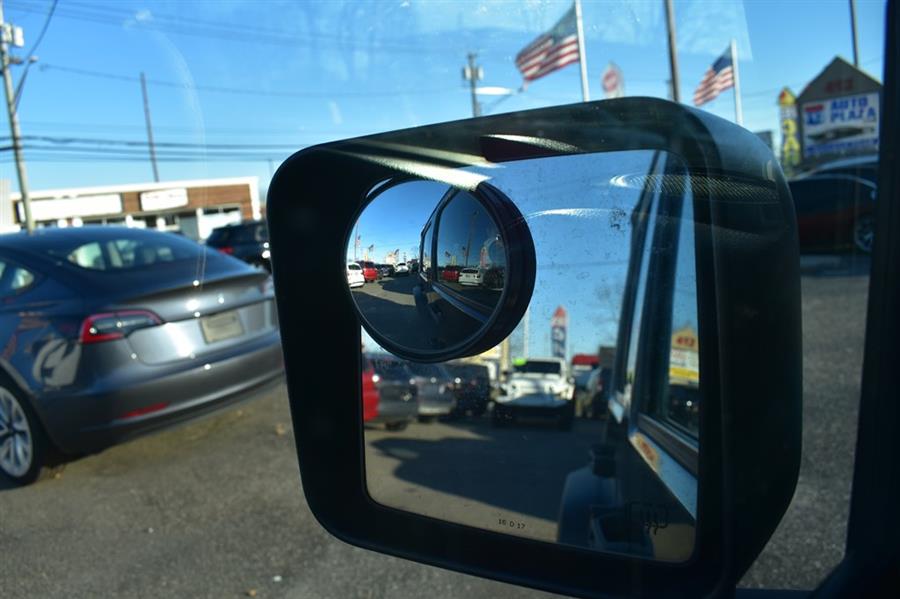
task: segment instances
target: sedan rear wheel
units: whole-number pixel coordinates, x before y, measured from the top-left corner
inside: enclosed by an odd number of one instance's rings
[[[0,472],[17,483],[26,484],[35,480],[41,469],[45,445],[39,425],[23,402],[8,387],[0,386]]]

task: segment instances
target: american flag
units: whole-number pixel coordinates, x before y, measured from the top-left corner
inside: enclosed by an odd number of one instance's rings
[[[710,66],[694,93],[693,100],[695,106],[700,106],[715,99],[721,92],[734,86],[734,76],[731,52],[730,47]]]
[[[538,37],[516,55],[516,65],[526,82],[535,80],[579,60],[578,38],[575,8],[574,3],[572,8],[547,32]]]

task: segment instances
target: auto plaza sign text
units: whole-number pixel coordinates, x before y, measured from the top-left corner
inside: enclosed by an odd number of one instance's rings
[[[801,108],[803,123],[803,139],[804,157],[811,158],[826,155],[857,154],[878,151],[879,113],[879,93],[867,93],[827,99],[804,103]]]

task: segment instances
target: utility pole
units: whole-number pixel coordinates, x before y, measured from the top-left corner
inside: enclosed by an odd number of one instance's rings
[[[26,168],[22,152],[21,135],[16,107],[15,95],[10,68],[11,61],[8,51],[8,42],[17,47],[24,45],[21,41],[21,30],[4,21],[2,0],[0,0],[0,69],[3,75],[5,94],[13,148],[18,180],[25,220],[26,228],[29,234],[34,230]]]
[[[143,100],[143,105],[147,130],[149,150],[150,158],[155,182],[159,182],[159,176],[153,136],[146,80],[144,72],[140,72],[140,77]]]
[[[667,23],[669,56],[671,76],[671,86],[672,100],[678,104],[680,101],[680,83],[678,67],[677,52],[676,33],[674,11],[672,4],[672,0],[664,0]]]
[[[859,68],[859,53],[858,40],[857,27],[856,4],[855,0],[850,0],[850,6],[851,28],[852,38],[853,60],[854,67]]]
[[[470,52],[467,56],[468,60],[467,64],[463,69],[463,78],[469,82],[470,88],[472,108],[472,113],[473,117],[477,117],[481,115],[481,110],[477,95],[477,82],[483,79],[483,69],[475,63],[478,54]]]

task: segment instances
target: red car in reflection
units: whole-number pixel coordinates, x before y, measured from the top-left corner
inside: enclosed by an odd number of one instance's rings
[[[366,261],[358,261],[358,263],[362,269],[365,282],[373,282],[379,279],[380,275],[378,270],[374,262]]]
[[[441,279],[448,282],[458,282],[459,278],[460,267],[451,265],[444,267],[441,271]]]
[[[364,365],[362,377],[363,421],[368,422],[374,419],[378,416],[379,394],[376,384],[377,376],[371,363],[367,360]]]

